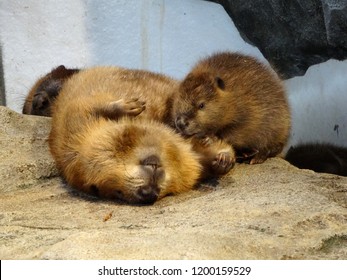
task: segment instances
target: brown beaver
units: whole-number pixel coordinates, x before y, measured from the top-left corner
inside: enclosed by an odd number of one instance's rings
[[[51,116],[51,106],[58,94],[61,89],[64,82],[74,74],[77,73],[81,69],[71,69],[67,68],[63,65],[60,65],[44,76],[39,79],[32,88],[27,96],[23,105],[22,112],[23,114],[45,116]]]
[[[161,75],[139,70],[130,70],[113,67],[97,67],[77,72],[65,81],[52,107],[52,128],[49,139],[50,150],[63,176],[70,185],[85,192],[97,194],[101,197],[120,199],[130,203],[152,203],[157,199],[169,194],[175,194],[193,188],[199,180],[210,176],[210,172],[217,174],[224,174],[231,168],[229,159],[233,157],[233,149],[221,141],[210,138],[204,140],[183,138],[168,126],[158,122],[169,122],[167,108],[162,104],[171,104],[172,95],[166,94],[176,82]]]
[[[82,74],[83,77],[87,75],[86,79],[95,79],[103,82],[108,86],[113,89],[113,95],[108,97],[99,95],[99,99],[108,98],[108,100],[113,100],[119,98],[124,98],[128,100],[138,96],[147,101],[147,110],[140,116],[153,120],[165,123],[171,127],[175,127],[172,117],[172,106],[174,97],[172,94],[172,88],[179,82],[164,75],[142,70],[133,70],[114,67],[95,67]],[[61,65],[50,72],[38,80],[30,91],[25,103],[23,110],[28,112],[28,114],[34,114],[47,116],[51,116],[51,107],[55,99],[59,93],[63,85],[72,75],[85,70],[77,69],[68,69]],[[234,166],[235,160],[234,152],[231,146],[222,142],[214,137],[207,137],[203,140],[192,138],[193,147],[200,153],[204,154],[204,162],[205,170],[208,174],[221,175],[226,173]],[[117,101],[109,103],[107,107],[102,106],[102,114],[106,117],[112,118],[114,113],[120,111],[117,107]],[[33,101],[33,96],[41,99],[49,91],[51,98],[40,107],[34,105],[38,103]],[[213,166],[209,162],[213,154],[218,156],[212,160]],[[216,150],[220,150],[219,154]]]
[[[260,163],[280,153],[288,139],[290,127],[290,114],[285,92],[282,82],[272,70],[251,57],[236,53],[223,52],[215,54],[200,61],[177,87],[175,102],[173,108],[173,114],[177,128],[183,135],[192,136],[204,136],[213,135],[232,145],[239,156],[250,159],[250,163]]]

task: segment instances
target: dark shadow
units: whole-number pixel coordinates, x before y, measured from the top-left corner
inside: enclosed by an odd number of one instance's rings
[[[2,48],[0,44],[0,105],[5,106],[6,106],[5,86],[4,79],[4,75],[2,59]]]

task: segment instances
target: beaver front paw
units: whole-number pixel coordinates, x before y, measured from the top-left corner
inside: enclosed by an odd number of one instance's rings
[[[236,160],[235,155],[234,157],[233,153],[227,152],[220,152],[212,163],[212,168],[215,173],[216,174],[223,175],[227,173],[234,167]]]

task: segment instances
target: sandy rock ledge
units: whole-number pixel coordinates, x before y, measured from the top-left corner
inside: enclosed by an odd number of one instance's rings
[[[48,149],[47,138],[50,127],[50,118],[20,115],[4,107],[0,107],[0,194],[0,259],[7,259],[347,259],[347,178],[297,169],[280,158],[271,159],[260,165],[237,165],[234,170],[217,182],[209,182],[195,190],[176,196],[167,197],[150,206],[141,207],[118,204],[111,201],[103,201],[74,192],[63,184],[58,175]]]

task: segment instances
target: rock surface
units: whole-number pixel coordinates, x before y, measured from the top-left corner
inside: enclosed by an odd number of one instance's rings
[[[268,160],[264,164],[251,166],[244,164],[237,165],[229,174],[218,181],[206,183],[195,190],[176,196],[167,197],[150,206],[131,206],[98,199],[74,192],[64,185],[57,175],[45,141],[48,134],[50,122],[49,118],[26,116],[20,115],[0,106],[1,147],[0,200],[0,259],[347,259],[347,178],[298,169],[279,158]]]
[[[53,160],[49,152],[47,141],[51,122],[50,118],[33,116],[25,116],[14,112],[0,105],[0,157],[1,161],[0,170],[0,192],[12,191],[23,188],[26,188],[36,184],[39,182],[51,177],[57,176],[57,171]]]
[[[241,0],[209,0],[212,2],[221,3],[231,17],[243,38],[247,41],[258,47],[264,56],[274,67],[282,77],[287,78],[305,74],[308,67],[314,64],[320,63],[332,58],[340,60],[347,58],[347,1],[325,0],[290,1],[282,0],[277,1]]]

